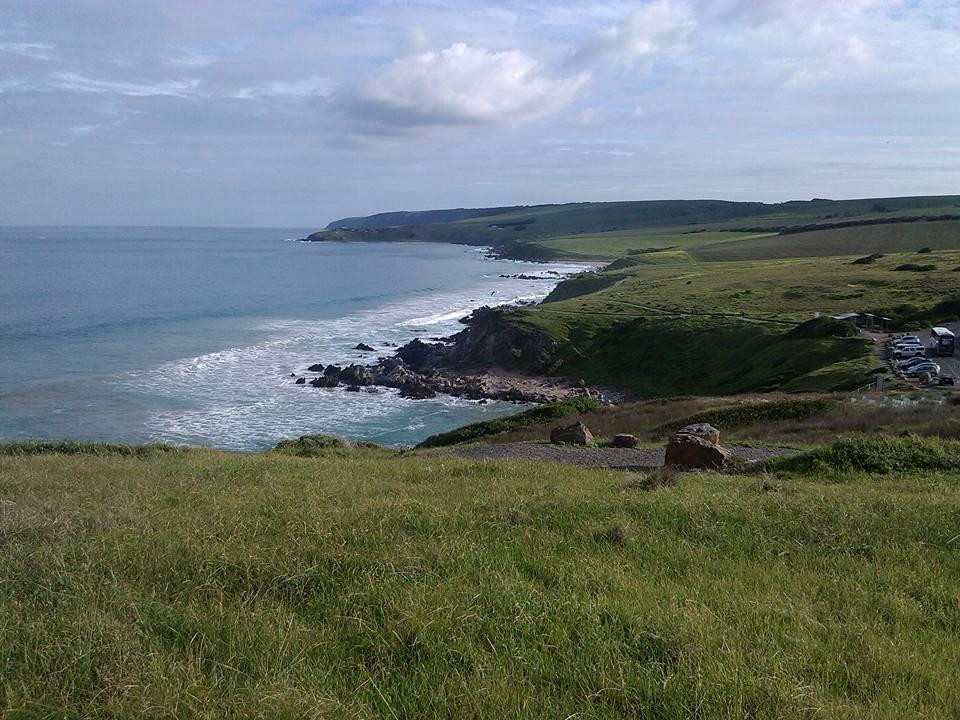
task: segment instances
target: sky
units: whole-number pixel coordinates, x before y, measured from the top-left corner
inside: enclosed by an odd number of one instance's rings
[[[319,227],[339,217],[393,210],[592,201],[697,198],[768,201],[960,193],[960,0],[638,0],[632,1],[332,0],[1,0],[0,5],[0,224],[187,225]]]

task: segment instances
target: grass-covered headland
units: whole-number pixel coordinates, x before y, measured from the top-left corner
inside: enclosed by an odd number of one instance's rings
[[[957,450],[941,440],[910,437],[877,443],[869,439],[749,476],[687,473],[654,492],[636,475],[549,465],[466,461],[432,454],[331,448],[326,456],[300,457],[282,452],[243,455],[197,450],[168,451],[22,445],[0,451],[0,717],[148,717],[619,718],[950,718],[960,709],[956,669],[960,660],[960,472],[945,459]],[[872,458],[892,452],[897,462],[874,466]]]
[[[528,332],[533,352],[506,359],[510,370],[565,376],[631,391],[640,397],[729,394],[756,391],[846,390],[871,384],[878,363],[872,342],[835,333],[805,334],[794,333],[797,324],[839,313],[868,312],[891,319],[891,329],[915,329],[960,318],[955,268],[960,267],[960,196],[930,196],[832,201],[824,199],[770,204],[700,200],[594,203],[389,214],[337,221],[309,238],[318,241],[425,241],[488,245],[506,257],[537,260],[572,259],[607,263],[603,269],[563,281],[540,306],[498,311],[504,339]]]

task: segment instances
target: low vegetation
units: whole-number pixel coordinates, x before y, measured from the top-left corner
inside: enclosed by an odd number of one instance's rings
[[[601,404],[596,400],[584,397],[578,397],[554,403],[545,404],[508,416],[466,425],[451,431],[432,435],[420,443],[417,447],[422,448],[441,447],[475,441],[544,423],[554,422],[578,414],[599,410]]]
[[[749,477],[684,473],[642,477],[540,464],[473,462],[429,455],[300,457],[185,451],[134,455],[0,454],[0,678],[0,713],[5,717],[316,717],[427,718],[556,717],[949,718],[960,704],[955,668],[960,659],[956,527],[960,511],[960,483],[955,469],[868,474],[871,463],[848,463],[824,480],[806,472]]]
[[[835,399],[828,397],[811,397],[807,398],[739,402],[706,410],[665,423],[653,429],[650,434],[655,439],[664,439],[684,426],[697,423],[708,423],[729,432],[737,429],[753,427],[770,423],[798,421],[824,415],[835,408],[838,403]]]
[[[93,442],[69,441],[52,441],[32,440],[25,441],[0,443],[0,456],[25,456],[55,454],[62,455],[80,455],[97,457],[108,456],[124,456],[143,457],[158,454],[184,452],[182,448],[163,444],[133,445]]]
[[[849,471],[880,474],[941,471],[946,472],[957,472],[960,455],[960,441],[913,435],[898,436],[872,434],[846,438],[825,447],[818,448],[798,456],[774,459],[765,462],[765,469],[770,470],[811,475],[819,475]]]

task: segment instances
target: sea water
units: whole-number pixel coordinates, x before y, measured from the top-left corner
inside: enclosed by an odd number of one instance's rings
[[[434,432],[517,411],[515,404],[493,402],[486,404],[443,396],[423,401],[401,399],[393,389],[374,394],[296,386],[290,376],[315,363],[369,362],[411,339],[444,336],[464,328],[458,320],[480,306],[536,300],[545,296],[561,276],[579,270],[577,266],[532,264],[490,259],[478,248],[426,243],[305,243],[306,229],[118,228],[0,228],[0,440],[79,439],[135,443],[160,442],[245,450],[267,449],[281,438],[320,432],[396,446],[413,444]],[[362,353],[351,349],[360,342],[374,346],[378,353]],[[538,275],[538,281],[501,276]]]

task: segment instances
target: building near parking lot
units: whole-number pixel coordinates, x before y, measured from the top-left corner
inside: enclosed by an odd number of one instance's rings
[[[873,331],[884,332],[888,331],[891,318],[881,316],[870,313],[866,313],[848,312],[831,316],[831,319],[849,322],[857,327]]]

